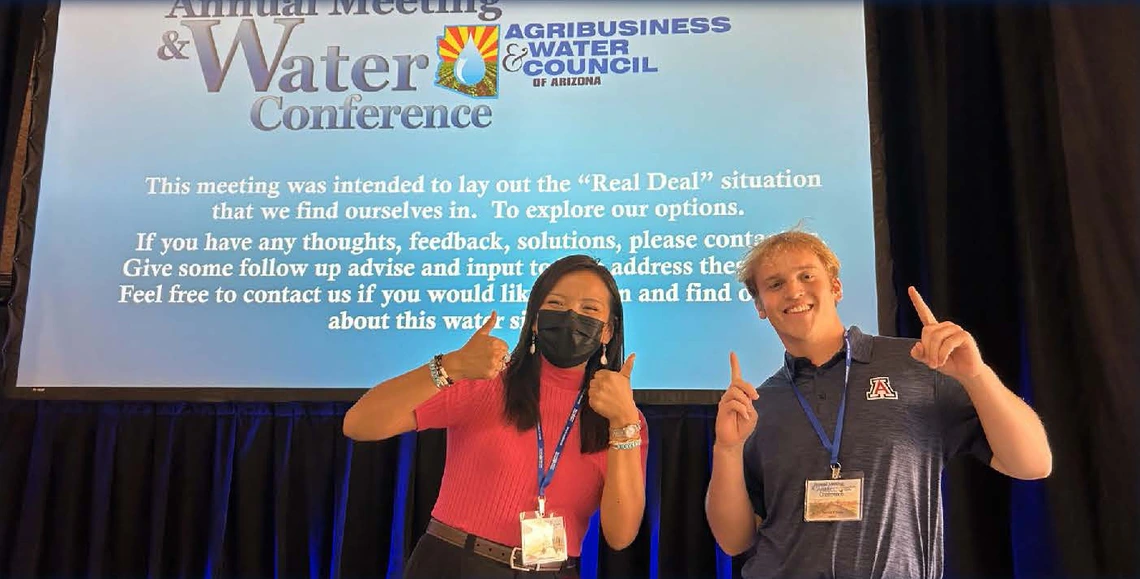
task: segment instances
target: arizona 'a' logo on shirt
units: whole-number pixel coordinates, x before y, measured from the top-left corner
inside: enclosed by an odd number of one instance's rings
[[[890,387],[889,377],[875,377],[870,379],[870,387],[866,394],[867,400],[898,399],[898,393]]]

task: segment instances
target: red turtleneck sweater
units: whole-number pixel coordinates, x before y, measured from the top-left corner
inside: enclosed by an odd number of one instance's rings
[[[415,409],[417,430],[447,428],[447,449],[441,487],[432,515],[441,522],[478,536],[510,546],[520,545],[519,512],[537,510],[537,440],[534,428],[522,433],[505,421],[503,401],[504,386],[500,378],[488,380],[461,381],[435,395]],[[591,515],[599,509],[609,452],[633,452],[637,450],[603,451],[587,455],[580,453],[579,421],[575,420],[547,493],[547,512],[564,517],[570,556],[578,556]],[[542,360],[539,403],[547,469],[582,383],[584,370],[558,368]],[[645,419],[641,414],[642,432],[641,460],[644,479],[648,443]]]

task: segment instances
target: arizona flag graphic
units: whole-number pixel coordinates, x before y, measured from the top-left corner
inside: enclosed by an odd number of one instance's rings
[[[438,51],[440,62],[436,75],[436,85],[475,98],[493,98],[498,96],[498,64],[499,26],[451,26],[445,27],[443,36],[438,38]]]

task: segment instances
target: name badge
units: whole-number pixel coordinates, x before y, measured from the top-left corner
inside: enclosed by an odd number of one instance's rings
[[[568,559],[567,541],[563,518],[559,516],[545,515],[537,511],[520,512],[521,536],[521,554],[522,564],[528,567],[538,565],[563,562]]]
[[[836,479],[807,480],[805,484],[804,518],[805,522],[862,521],[862,495],[863,477],[861,472],[854,472]]]

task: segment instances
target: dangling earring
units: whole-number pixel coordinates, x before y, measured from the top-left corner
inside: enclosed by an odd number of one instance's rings
[[[529,352],[530,354],[534,354],[536,350],[535,339],[535,335],[533,332],[531,342],[529,348]]]
[[[600,362],[602,366],[608,365],[608,361],[606,353],[606,344],[602,344],[602,353],[600,358]]]

